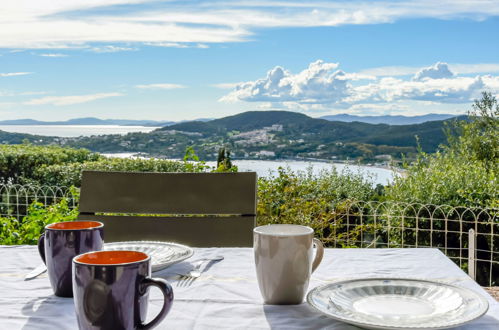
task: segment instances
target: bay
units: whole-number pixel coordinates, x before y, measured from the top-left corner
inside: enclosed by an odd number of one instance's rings
[[[402,175],[399,169],[395,169],[384,167],[362,165],[316,161],[286,160],[233,160],[232,163],[237,166],[240,172],[255,171],[259,177],[268,177],[275,176],[278,172],[279,167],[288,168],[295,172],[305,172],[310,170],[315,175],[319,174],[321,171],[335,169],[340,173],[350,173],[359,174],[368,180],[373,182],[374,185],[379,184],[386,185],[392,183],[394,178]],[[137,157],[135,153],[108,153],[103,155],[108,157],[129,158]],[[213,167],[217,165],[215,161],[210,161],[205,164]]]
[[[337,172],[360,174],[367,179],[371,179],[374,184],[379,184],[386,185],[393,182],[393,178],[400,175],[400,172],[384,167],[357,165],[353,164],[337,163],[317,161],[279,160],[234,160],[233,164],[237,166],[239,171],[253,171],[257,172],[258,176],[265,177],[276,175],[279,167],[289,168],[291,170],[295,172],[301,171],[305,172],[309,170],[316,175],[322,171],[336,169]],[[217,162],[206,162],[211,166],[215,166]]]
[[[45,136],[70,137],[89,136],[95,135],[118,134],[123,135],[134,132],[150,132],[160,127],[135,126],[105,125],[0,125],[0,130],[12,133],[21,133]]]
[[[339,172],[345,171],[360,174],[374,183],[386,185],[393,181],[393,178],[400,175],[400,171],[395,171],[389,168],[382,167],[316,161],[285,160],[234,160],[233,162],[239,169],[239,171],[255,171],[261,177],[267,177],[276,175],[279,167],[287,167],[293,171],[306,171],[310,169],[314,175],[323,170],[329,170],[334,168]],[[0,125],[0,130],[8,132],[22,133],[48,136],[71,137],[113,134],[118,134],[123,135],[133,132],[149,132],[159,127],[133,126],[105,125]],[[105,154],[111,157],[121,157],[123,158],[134,157],[134,153],[118,153],[116,154]],[[215,166],[217,162],[206,162],[210,166]]]

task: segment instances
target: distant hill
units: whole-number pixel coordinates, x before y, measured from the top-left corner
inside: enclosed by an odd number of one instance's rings
[[[93,117],[87,117],[85,118],[79,118],[71,119],[64,121],[41,121],[30,119],[24,119],[8,120],[0,121],[0,125],[109,125],[132,126],[166,126],[171,125],[176,123],[180,123],[189,122],[189,120],[185,120],[177,122],[171,121],[138,120],[118,119],[101,119]],[[194,120],[204,122],[213,120],[213,118],[201,118]]]
[[[200,159],[207,160],[215,159],[221,146],[228,148],[234,158],[243,158],[254,159],[310,158],[332,160],[354,160],[367,163],[379,163],[381,159],[402,159],[414,159],[417,153],[418,140],[424,152],[435,152],[440,145],[446,142],[444,131],[445,121],[427,121],[423,123],[404,125],[372,124],[356,121],[350,122],[334,121],[318,118],[313,118],[301,113],[285,111],[249,111],[232,116],[206,121],[191,121],[172,124],[147,133],[134,133],[71,138],[47,137],[38,137],[31,135],[12,134],[0,131],[0,143],[21,143],[24,139],[35,144],[57,144],[74,147],[83,147],[93,151],[109,153],[124,152],[142,153],[157,157],[170,158],[183,158],[187,147],[193,147]],[[78,123],[95,123],[94,118],[82,118]],[[457,117],[462,120],[467,117]]]
[[[24,119],[10,120],[0,121],[0,125],[110,125],[133,126],[163,126],[170,125],[176,122],[170,121],[162,121],[140,120],[114,119],[102,119],[91,117],[86,118],[77,118],[64,121],[41,121],[30,119]]]
[[[55,137],[51,137],[34,135],[21,133],[13,133],[7,132],[0,130],[0,144],[21,144],[26,141],[36,144],[48,144],[53,142]]]
[[[231,125],[233,120],[238,121],[240,120],[239,114],[233,116],[225,117],[220,119],[206,118],[201,118],[193,120],[185,120],[177,122],[171,121],[138,120],[118,119],[101,119],[93,117],[81,118],[77,118],[64,121],[42,121],[30,119],[21,119],[0,121],[0,125],[96,125],[147,126],[166,126],[194,122],[210,122],[216,125]],[[351,122],[358,122],[374,124],[405,125],[423,123],[429,121],[445,120],[456,116],[449,114],[430,114],[418,116],[361,116],[346,114],[324,116],[317,118],[330,121]],[[282,113],[288,113],[288,115],[278,120],[289,120],[311,118],[303,114],[299,113],[283,111],[250,111],[248,116],[249,120],[256,116],[268,121],[276,120],[276,116],[282,117]],[[260,115],[264,112],[268,114],[264,116]]]
[[[312,118],[300,113],[284,111],[250,111],[243,113],[206,122],[191,122],[181,123],[158,129],[158,131],[165,130],[174,130],[200,133],[205,135],[222,134],[232,131],[239,131],[243,132],[260,129],[274,125],[283,125],[283,131],[280,135],[295,139],[303,136],[321,143],[342,142],[356,142],[377,145],[406,146],[416,147],[417,143],[415,136],[417,135],[424,150],[431,151],[435,150],[437,146],[445,141],[445,135],[443,131],[443,121],[431,121],[419,124],[405,125],[370,124],[356,121],[352,122],[331,121],[323,119]]]
[[[388,115],[384,116],[361,116],[346,114],[340,114],[336,115],[330,115],[319,117],[330,121],[353,122],[355,121],[373,124],[405,125],[422,123],[430,121],[446,120],[451,118],[456,117],[456,115],[446,114],[429,114],[417,116]]]

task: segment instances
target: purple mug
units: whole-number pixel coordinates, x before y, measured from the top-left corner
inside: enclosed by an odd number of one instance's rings
[[[74,301],[77,320],[80,329],[90,330],[103,329],[150,329],[159,324],[167,315],[172,305],[173,299],[173,290],[169,283],[162,279],[151,278],[151,266],[150,257],[144,253],[136,251],[110,251],[90,252],[73,258],[73,283]],[[148,305],[148,292],[150,286],[155,286],[162,291],[164,298],[163,307],[157,316],[150,323],[144,324]]]
[[[46,266],[51,285],[56,296],[65,297],[73,297],[72,289],[71,262],[74,257],[80,254],[92,251],[97,251],[102,249],[104,241],[103,236],[103,223],[95,221],[72,221],[49,224],[45,227],[45,231],[40,237],[38,241],[38,249],[41,257]]]

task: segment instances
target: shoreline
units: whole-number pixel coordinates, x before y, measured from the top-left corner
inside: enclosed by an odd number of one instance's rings
[[[390,170],[402,174],[406,171],[402,168],[388,165],[380,165],[364,164],[353,161],[347,161],[335,160],[312,158],[292,157],[287,158],[271,159],[247,158],[231,158],[231,161],[235,162],[240,161],[261,161],[274,162],[291,161],[310,162],[325,163],[334,165],[335,164],[348,166],[350,165],[355,166],[359,166],[372,168],[376,168],[386,170]],[[183,161],[182,159],[166,158],[161,158],[153,157],[149,155],[140,152],[119,153],[98,153],[107,157],[117,157],[113,155],[122,155],[122,157],[118,156],[117,158],[130,158],[128,157],[137,158],[149,158],[162,159],[176,161]],[[207,160],[206,162],[216,162],[216,160]]]

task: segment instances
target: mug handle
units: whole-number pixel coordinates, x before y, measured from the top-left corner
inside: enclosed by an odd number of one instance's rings
[[[316,252],[314,260],[312,266],[312,272],[314,272],[321,262],[323,257],[324,249],[322,242],[319,239],[313,238],[313,242],[316,247]]]
[[[149,286],[155,286],[161,290],[164,297],[164,301],[162,309],[159,313],[153,320],[148,323],[139,325],[138,329],[146,330],[151,329],[161,322],[166,316],[171,308],[173,300],[173,290],[170,284],[166,280],[157,278],[145,278],[141,284],[141,291],[142,289],[144,294]]]
[[[44,264],[46,264],[45,253],[45,232],[41,234],[38,240],[38,250],[42,260],[43,260]]]

